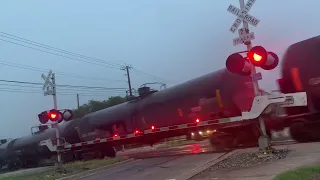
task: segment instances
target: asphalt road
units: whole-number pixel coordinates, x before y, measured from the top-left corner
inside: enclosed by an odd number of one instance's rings
[[[118,156],[125,156],[130,158],[141,159],[159,157],[177,156],[182,155],[192,155],[204,153],[215,153],[224,152],[228,150],[218,150],[213,147],[209,142],[207,139],[203,141],[196,142],[192,144],[168,148],[153,148],[149,147],[149,148],[145,147],[145,148],[126,151],[117,153]],[[292,141],[287,138],[279,138],[272,141],[273,146],[274,145],[285,144],[291,144],[295,142],[293,141]],[[245,148],[243,147],[238,147],[241,148]],[[227,149],[230,150],[232,149]]]
[[[143,159],[138,159],[134,161],[119,165],[101,172],[83,177],[78,180],[103,180],[107,179],[118,180],[148,180],[146,179],[155,180],[173,180],[186,174],[198,167],[206,164],[211,161],[220,157],[225,153],[213,153],[209,154],[201,154],[185,156],[179,156],[163,157]]]
[[[152,147],[146,148],[126,151],[122,152],[118,152],[117,155],[122,156],[126,156],[126,157],[138,159],[143,158],[150,158],[159,157],[170,156],[189,155],[203,153],[209,152],[213,152],[214,150],[208,141],[201,141],[191,144],[168,148],[150,148]]]

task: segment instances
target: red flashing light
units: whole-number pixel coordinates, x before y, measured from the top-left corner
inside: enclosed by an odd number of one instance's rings
[[[57,116],[58,115],[54,113],[50,113],[50,117],[51,119],[55,119]]]
[[[49,111],[47,114],[47,115],[51,121],[57,121],[59,118],[59,111],[52,109],[54,110]]]
[[[252,48],[247,54],[248,59],[249,59],[254,66],[258,66],[260,67],[264,65],[268,59],[268,53],[265,48],[264,48],[261,46],[256,46]]]
[[[118,134],[115,134],[114,137],[118,137]]]
[[[136,129],[135,134],[139,134],[140,132],[141,131],[137,130]]]
[[[248,58],[254,61],[259,62],[262,60],[262,56],[258,54],[253,52],[249,52],[248,54]]]
[[[154,130],[155,128],[155,126],[151,126],[151,129]]]
[[[196,122],[199,123],[201,121],[198,119],[196,119]]]

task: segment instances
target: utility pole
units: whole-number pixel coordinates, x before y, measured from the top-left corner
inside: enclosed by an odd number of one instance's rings
[[[131,85],[130,72],[129,71],[132,67],[127,65],[123,67],[122,66],[121,70],[125,70],[126,72],[126,74],[128,82],[129,89],[130,99],[132,96],[132,90]]]
[[[79,103],[79,94],[77,94],[77,104],[78,110],[80,106]]]

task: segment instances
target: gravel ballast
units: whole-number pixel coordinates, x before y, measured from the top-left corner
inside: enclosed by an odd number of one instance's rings
[[[246,152],[240,151],[215,164],[207,169],[189,179],[192,180],[204,180],[211,179],[212,176],[213,178],[212,179],[217,179],[221,177],[223,180],[224,174],[230,171],[237,170],[238,170],[242,168],[249,168],[255,165],[261,164],[268,163],[282,159],[286,158],[290,151],[290,150],[286,149],[282,149],[280,150],[275,150],[273,154],[267,156],[265,155],[261,156],[261,153],[255,152]]]
[[[251,165],[253,165],[265,163],[280,159],[282,159],[286,158],[286,157],[290,151],[291,150],[285,149],[281,149],[283,150],[275,150],[273,154],[269,156],[262,157],[258,157],[258,153],[257,152],[253,152],[237,153],[220,162],[216,164],[211,167],[210,168],[211,171],[215,171],[225,169],[230,169],[238,167],[247,167]]]

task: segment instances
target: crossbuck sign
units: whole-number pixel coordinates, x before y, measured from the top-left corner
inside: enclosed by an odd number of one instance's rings
[[[53,88],[54,84],[51,81],[52,72],[51,69],[46,77],[43,73],[41,76],[42,78],[45,82],[43,86],[44,95],[46,96],[47,95],[52,95],[53,93]]]
[[[255,39],[254,33],[253,32],[249,33],[249,29],[245,28],[242,28],[238,30],[239,34],[239,37],[234,39],[233,40],[233,44],[234,46],[240,44],[244,43],[244,44],[248,43],[252,40]]]
[[[243,9],[240,9],[230,4],[227,10],[227,11],[237,16],[237,18],[233,24],[232,25],[230,29],[230,30],[233,34],[239,27],[242,22],[245,21],[252,25],[256,27],[259,24],[260,20],[248,14],[249,11],[253,5],[256,0],[248,0],[246,4]]]

